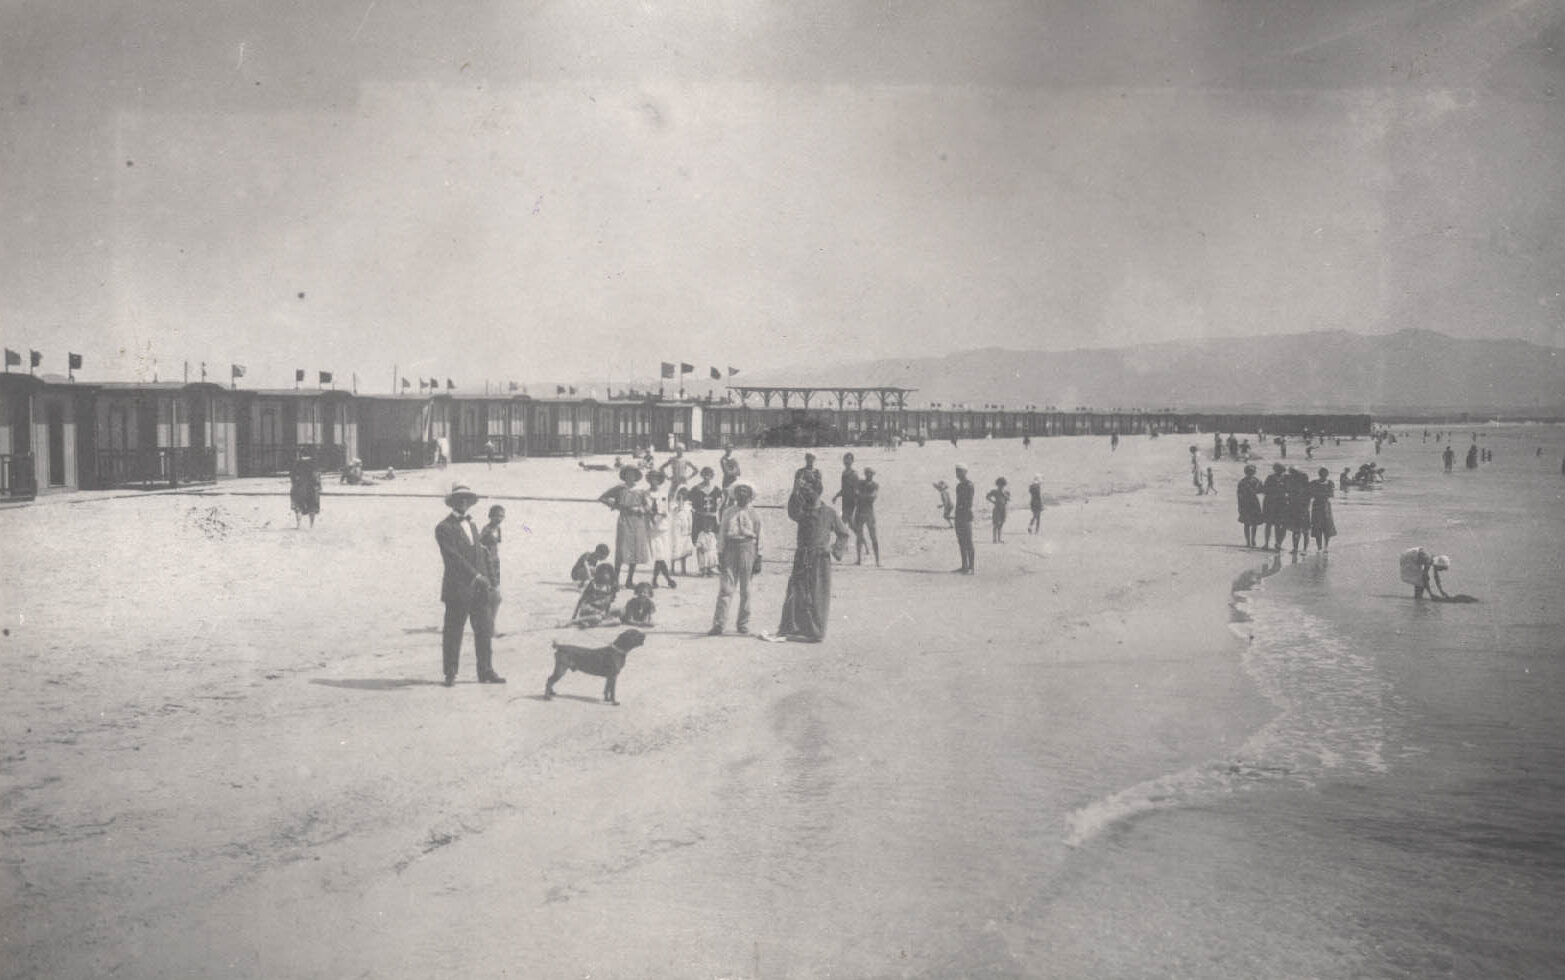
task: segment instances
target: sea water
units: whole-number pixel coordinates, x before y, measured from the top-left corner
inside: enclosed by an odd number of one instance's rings
[[[1340,473],[1348,449],[1387,468],[1385,485],[1335,500],[1338,535],[1327,554],[1263,556],[1235,585],[1234,628],[1245,642],[1244,668],[1278,713],[1229,756],[1124,789],[1078,810],[1069,822],[1075,865],[1040,927],[1035,951],[1054,975],[1565,977],[1565,509],[1565,428],[1548,424],[1500,427],[1452,426],[1457,465],[1446,474],[1432,433],[1403,428],[1378,457],[1369,443],[1345,444],[1327,454]],[[1475,597],[1475,603],[1418,602],[1398,576],[1397,555],[1415,545],[1452,558],[1446,590]],[[1462,463],[1473,433],[1495,460],[1468,471]]]

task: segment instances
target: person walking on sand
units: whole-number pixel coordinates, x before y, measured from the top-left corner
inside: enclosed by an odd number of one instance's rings
[[[1041,516],[1043,508],[1041,474],[1035,474],[1029,486],[1029,505],[1031,512],[1031,517],[1027,533],[1038,534],[1041,528]]]
[[[972,534],[974,486],[968,479],[966,465],[956,464],[955,471],[957,481],[955,498],[954,525],[962,564],[955,572],[972,575],[975,571],[975,554]]]
[[[1244,466],[1244,476],[1237,485],[1236,491],[1238,503],[1238,518],[1244,530],[1245,545],[1248,549],[1256,547],[1257,528],[1264,520],[1263,510],[1260,499],[1263,484],[1256,475],[1257,468],[1253,463]]]
[[[1282,463],[1274,463],[1271,474],[1264,481],[1262,490],[1263,498],[1263,520],[1266,528],[1265,532],[1264,547],[1280,552],[1282,548],[1288,511],[1286,469]]]
[[[320,511],[321,481],[312,457],[307,452],[300,452],[290,472],[290,497],[291,507],[296,519],[296,529],[300,528],[301,518],[307,517],[312,528]]]
[[[875,472],[873,468],[865,467],[863,478],[859,483],[852,530],[855,534],[857,554],[857,563],[861,565],[865,550],[872,550],[876,567],[880,567],[880,558],[875,513],[875,503],[878,496],[879,484],[874,480]]]
[[[1291,534],[1291,554],[1307,553],[1310,539],[1310,481],[1306,474],[1291,465],[1286,472],[1287,490],[1287,514],[1286,521]]]
[[[788,504],[789,517],[797,523],[795,559],[788,583],[777,635],[783,639],[799,642],[821,642],[825,637],[829,623],[833,560],[840,560],[851,533],[834,509],[822,499],[822,492],[807,478],[797,481]]]
[[[1206,493],[1200,461],[1198,455],[1199,451],[1197,446],[1189,446],[1192,480],[1198,495],[1203,495]]]
[[[750,584],[761,560],[761,518],[751,506],[754,494],[751,484],[740,482],[732,487],[732,502],[726,506],[720,516],[718,537],[720,586],[709,635],[721,635],[726,625],[728,605],[736,591],[739,597],[735,626],[738,633],[747,635],[750,616]]]
[[[499,552],[502,539],[501,527],[506,514],[504,507],[499,505],[492,505],[488,512],[488,521],[479,534],[479,542],[483,550],[486,563],[486,572],[490,587],[487,630],[492,638],[498,635],[496,625],[498,608],[501,602],[500,583],[500,557]]]
[[[986,499],[992,504],[992,543],[1003,543],[1002,531],[1007,515],[1010,493],[1007,487],[1006,477],[998,477],[996,481],[994,488],[986,494]]]
[[[651,580],[655,589],[658,585],[658,579],[660,571],[669,588],[678,588],[671,575],[672,541],[671,503],[662,472],[654,470],[647,475],[648,486],[645,492],[648,503],[646,517],[649,528],[650,549],[653,566]]]
[[[443,563],[441,599],[445,606],[442,639],[444,686],[453,687],[458,670],[463,634],[470,620],[474,636],[478,681],[482,683],[504,683],[505,679],[493,671],[491,639],[488,623],[491,584],[486,574],[487,563],[476,528],[467,512],[481,498],[465,484],[455,482],[445,500],[451,512],[436,526],[435,535]]]
[[[1111,443],[1111,452],[1116,452],[1119,444],[1119,436],[1117,432],[1111,434],[1110,445]]]
[[[1210,466],[1205,467],[1205,492],[1216,495],[1213,467]]]
[[[1318,550],[1323,553],[1329,550],[1329,541],[1336,533],[1332,510],[1331,498],[1334,496],[1335,486],[1326,467],[1321,467],[1318,471],[1318,478],[1309,484],[1310,512],[1309,530],[1315,541]]]
[[[649,502],[646,492],[635,485],[641,480],[641,471],[635,467],[625,467],[620,474],[622,483],[610,489],[600,496],[600,501],[618,513],[615,542],[614,563],[615,579],[617,583],[620,569],[628,565],[628,571],[624,581],[626,586],[633,586],[636,566],[652,560],[650,527],[648,521]]]

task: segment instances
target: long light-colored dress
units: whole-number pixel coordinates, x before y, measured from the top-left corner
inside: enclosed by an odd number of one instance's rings
[[[651,542],[647,514],[649,503],[646,490],[633,486],[622,489],[614,505],[618,513],[615,544],[615,564],[646,564],[652,560]]]
[[[665,485],[656,489],[648,488],[645,492],[647,502],[647,519],[650,549],[650,560],[668,562],[671,552],[668,490]]]
[[[692,533],[693,509],[687,500],[675,504],[670,522],[671,559],[676,561],[690,557],[694,551]]]
[[[823,502],[797,515],[797,536],[795,556],[783,606],[778,635],[792,640],[818,642],[824,639],[829,619],[833,550],[840,552],[853,534],[832,507]]]

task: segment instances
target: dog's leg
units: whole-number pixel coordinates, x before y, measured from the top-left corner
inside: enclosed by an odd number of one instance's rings
[[[565,675],[568,669],[562,659],[557,656],[554,670],[546,680],[545,699],[553,698],[554,693],[554,684]]]
[[[604,700],[612,705],[618,705],[615,695],[617,676],[617,672],[607,674],[604,695]]]

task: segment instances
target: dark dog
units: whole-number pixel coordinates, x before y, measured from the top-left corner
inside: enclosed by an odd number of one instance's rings
[[[611,704],[618,705],[615,694],[617,676],[624,668],[629,651],[643,645],[646,636],[640,630],[629,629],[622,632],[608,647],[593,648],[553,643],[555,664],[553,672],[546,681],[545,698],[553,698],[554,684],[572,670],[606,678],[603,699]]]

